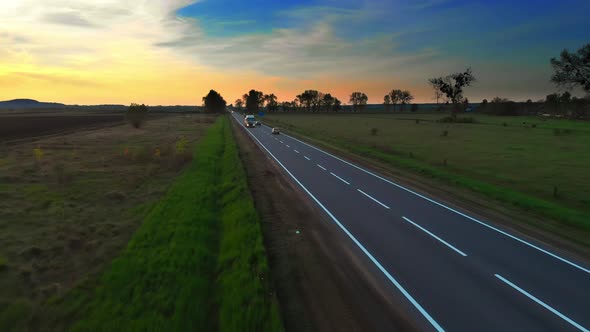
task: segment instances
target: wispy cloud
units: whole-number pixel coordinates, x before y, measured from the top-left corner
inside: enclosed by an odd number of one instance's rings
[[[46,22],[57,24],[60,24],[68,26],[85,27],[96,27],[96,25],[90,22],[85,18],[78,12],[69,11],[67,12],[61,12],[49,13],[44,16],[43,19]]]
[[[51,83],[58,84],[65,84],[75,86],[99,87],[103,84],[90,80],[86,80],[75,77],[66,76],[61,74],[52,74],[54,75],[37,73],[23,72],[13,72],[6,76],[12,75],[32,79],[46,81]]]

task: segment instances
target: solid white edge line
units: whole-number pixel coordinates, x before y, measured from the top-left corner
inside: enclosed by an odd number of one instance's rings
[[[366,193],[360,189],[357,189],[357,191],[358,191],[369,198],[382,206],[387,209],[390,209],[390,207],[384,204],[378,200]]]
[[[348,185],[350,185],[350,183],[337,175],[332,172],[330,172],[330,174],[338,179]]]
[[[558,316],[581,331],[586,332],[590,332],[590,331],[574,321],[569,318],[560,312],[548,305],[543,302],[528,292],[509,281],[505,278],[498,274],[495,274],[495,277],[499,279],[510,286],[529,298],[546,309],[550,311],[554,314]]]
[[[304,157],[305,159],[309,161],[311,160],[309,157],[305,156]]]
[[[328,170],[326,168],[318,164],[316,164],[318,167],[325,171]]]
[[[411,295],[403,287],[374,257],[327,208],[302,184],[260,141],[256,136],[249,132],[248,132],[258,143],[289,175],[322,209],[339,227],[363,252],[372,262],[404,296],[428,321],[438,332],[443,332],[445,331]]]
[[[404,216],[402,216],[403,219],[408,222],[415,226],[426,233],[442,243],[451,249],[458,253],[464,257],[468,255],[463,252],[447,242],[431,232],[419,225],[414,222],[408,218]]]
[[[533,244],[508,233],[504,231],[463,213],[425,196],[405,187],[391,181],[374,173],[354,164],[329,153],[291,136],[284,134],[292,139],[310,147],[332,157],[349,165],[388,183],[428,201],[466,218],[495,231],[509,237],[514,240],[526,245],[565,263],[578,269],[590,274],[590,269],[586,268],[550,252]]]

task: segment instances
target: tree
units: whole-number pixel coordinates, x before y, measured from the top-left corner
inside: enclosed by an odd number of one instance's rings
[[[245,98],[246,96],[246,107],[248,111],[248,113],[253,114],[258,113],[259,109],[263,106],[264,102],[264,96],[263,92],[252,89],[248,92],[250,93],[244,95]]]
[[[488,104],[488,100],[487,99],[483,99],[482,104],[481,102],[481,106],[484,110]]]
[[[387,93],[384,97],[384,103],[383,101],[385,111],[388,112],[390,111],[392,102],[391,101],[391,96],[388,94]]]
[[[295,98],[291,103],[291,105],[294,111],[296,111],[300,108],[300,104],[297,98]]]
[[[442,92],[439,89],[435,88],[434,89],[434,98],[432,98],[436,100],[436,103],[438,106],[440,98],[444,97],[443,96]]]
[[[323,95],[322,101],[322,105],[326,111],[331,111],[335,102],[335,98],[329,93],[327,93]]]
[[[242,108],[244,104],[242,99],[237,99],[235,102],[235,107],[237,107],[239,111],[241,111],[241,107]]]
[[[553,109],[553,113],[556,114],[558,113],[559,106],[560,100],[561,99],[559,94],[557,93],[552,93],[554,94],[547,95],[546,98],[545,102],[549,107]]]
[[[457,114],[460,110],[460,106],[464,99],[463,92],[464,88],[469,86],[477,80],[472,73],[471,68],[467,68],[465,72],[451,74],[444,77],[433,78],[429,80],[431,86],[445,95],[448,100],[450,100],[453,106],[451,109],[451,116],[453,120],[456,120]]]
[[[353,111],[360,111],[364,110],[367,104],[368,98],[366,94],[361,92],[353,92],[350,96],[349,102],[353,105]]]
[[[393,110],[395,113],[395,105],[401,102],[401,100],[402,90],[396,89],[394,89],[389,92],[390,99],[393,106]]]
[[[550,80],[560,86],[564,86],[570,89],[579,85],[586,93],[590,93],[590,44],[586,44],[575,53],[571,53],[566,49],[563,50],[560,55],[560,59],[553,58],[549,61],[555,71]]]
[[[302,94],[298,95],[297,94],[297,99],[300,104],[305,107],[305,108],[309,113],[312,109],[312,105],[314,107],[314,111],[319,104],[319,92],[316,90],[305,90]]]
[[[134,128],[140,128],[144,121],[147,116],[148,108],[146,105],[142,104],[141,105],[134,103],[132,103],[128,108],[126,115],[127,119]]]
[[[313,99],[312,100],[312,104],[313,110],[314,112],[318,112],[320,110],[322,102],[324,95],[325,94],[321,92],[317,92],[317,94],[315,94]]]
[[[341,101],[337,98],[334,98],[334,103],[332,107],[332,110],[336,112],[342,110],[342,105]]]
[[[212,113],[220,113],[224,111],[226,107],[226,102],[220,94],[214,90],[210,90],[210,92],[206,96],[202,98],[205,108],[205,112]]]
[[[273,94],[275,93],[270,93],[272,94],[264,95],[264,101],[266,102],[266,106],[269,111],[273,112],[277,110],[279,104],[278,104],[276,95]]]
[[[401,103],[402,110],[404,109],[405,105],[411,102],[414,98],[409,91],[405,90],[407,91],[402,91],[399,96],[399,99]]]

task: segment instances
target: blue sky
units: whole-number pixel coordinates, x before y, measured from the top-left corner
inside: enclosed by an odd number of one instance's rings
[[[278,1],[204,0],[178,10],[177,15],[195,19],[209,40],[221,42],[256,36],[261,39],[252,40],[251,47],[256,48],[264,36],[283,29],[296,32],[300,35],[312,34],[315,27],[324,26],[329,32],[330,42],[348,44],[341,51],[355,54],[337,54],[321,47],[317,51],[319,58],[325,51],[342,65],[339,59],[349,59],[351,66],[367,67],[366,79],[373,75],[380,80],[384,79],[384,69],[391,69],[391,76],[399,76],[414,86],[426,81],[428,75],[438,75],[471,65],[480,78],[480,84],[475,88],[478,96],[502,94],[515,98],[524,98],[527,92],[532,98],[542,96],[553,87],[547,82],[550,74],[549,58],[558,55],[563,48],[575,49],[590,41],[590,1],[574,0],[558,1],[536,0],[507,1],[427,0],[417,1],[373,0],[347,1],[326,0]],[[368,59],[404,58],[411,61],[396,62],[392,59],[392,65],[372,68],[363,62],[363,54]],[[280,66],[267,68],[267,73],[279,75],[298,75],[295,68],[281,70]],[[420,68],[425,66],[433,72],[427,74]],[[289,62],[289,56],[282,55],[285,61]],[[369,48],[377,43],[378,50]],[[314,61],[312,56],[305,61]],[[416,55],[416,61],[409,60]],[[261,70],[256,65],[253,70]],[[412,67],[416,69],[412,76]]]

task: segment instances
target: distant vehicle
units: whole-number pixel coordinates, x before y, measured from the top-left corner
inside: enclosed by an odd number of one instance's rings
[[[258,121],[256,121],[255,124],[257,126],[261,126],[261,123]]]
[[[276,127],[273,127],[271,133],[274,134],[280,134],[280,129]]]
[[[249,127],[254,128],[255,126],[256,121],[254,115],[246,115],[246,117],[244,119],[244,123],[245,127]]]

